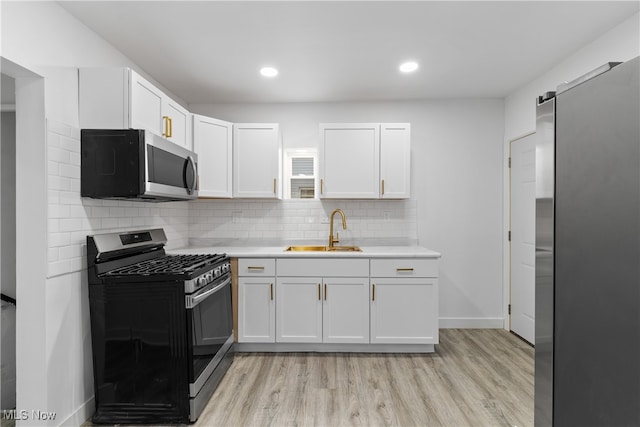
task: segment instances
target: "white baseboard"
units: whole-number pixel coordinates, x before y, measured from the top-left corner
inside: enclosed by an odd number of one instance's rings
[[[501,317],[499,318],[457,318],[439,317],[439,328],[444,329],[504,329],[504,325],[505,319]]]
[[[89,399],[82,405],[70,416],[59,426],[68,427],[76,427],[80,426],[88,420],[93,414],[95,410],[95,403],[94,396]]]

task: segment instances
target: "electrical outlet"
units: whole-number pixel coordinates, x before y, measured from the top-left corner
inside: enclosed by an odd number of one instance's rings
[[[383,214],[383,220],[386,221],[390,221],[391,219],[391,213],[388,211],[384,211]]]
[[[242,212],[240,211],[233,211],[232,214],[232,223],[239,223],[241,220],[242,216]]]
[[[321,216],[321,224],[328,224],[329,222],[329,218],[327,216],[323,216],[322,218]]]

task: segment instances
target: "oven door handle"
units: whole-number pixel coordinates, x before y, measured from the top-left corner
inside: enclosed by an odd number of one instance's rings
[[[217,292],[226,286],[230,284],[231,280],[231,277],[227,277],[223,282],[207,290],[197,294],[193,295],[186,296],[186,308],[191,309],[195,307],[200,303],[211,295]]]

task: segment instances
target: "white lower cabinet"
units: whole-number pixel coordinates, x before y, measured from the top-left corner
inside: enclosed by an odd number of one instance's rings
[[[324,296],[323,305],[323,343],[369,343],[369,322],[368,283],[367,278],[329,278],[324,280],[323,286]]]
[[[437,344],[439,337],[438,312],[438,293],[437,260],[413,259],[382,259],[380,260],[371,260],[371,343],[390,344]]]
[[[276,342],[317,343],[322,342],[322,302],[320,298],[321,278],[303,277],[278,277],[276,283],[277,303]]]
[[[302,344],[312,344],[311,351],[318,351],[322,348],[336,349],[356,347],[318,347],[327,344],[370,344],[373,351],[400,351],[404,348],[416,351],[438,343],[438,259],[290,258],[272,259],[240,259],[238,264],[239,278],[239,343],[269,343],[294,345],[298,347],[282,347],[294,352]],[[373,346],[378,344],[395,346]]]
[[[345,259],[278,259],[278,266],[276,312],[276,342],[291,343],[369,343],[368,259],[349,260]]]
[[[367,277],[332,278],[310,277],[278,277],[276,289],[277,299],[276,342],[329,343],[369,343],[369,305],[367,300],[368,292],[368,281]]]
[[[265,343],[274,343],[276,334],[275,327],[275,291],[275,259],[238,259],[238,342]]]

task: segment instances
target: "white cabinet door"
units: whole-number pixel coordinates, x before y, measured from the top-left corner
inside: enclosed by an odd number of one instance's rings
[[[262,342],[271,343],[275,342],[275,298],[274,277],[239,277],[238,282],[238,342]]]
[[[158,135],[163,135],[164,131],[163,110],[163,103],[164,93],[157,88],[137,73],[131,70],[129,80],[130,95],[129,98],[129,127],[135,129],[146,129]]]
[[[380,198],[401,199],[410,197],[410,172],[411,166],[410,143],[410,123],[399,123],[395,124],[381,124],[380,137]]]
[[[387,278],[371,278],[371,343],[408,344],[438,344],[438,309],[437,278],[409,278],[405,279]]]
[[[249,198],[281,198],[281,142],[278,124],[234,124],[233,145],[233,196]]]
[[[188,149],[192,149],[191,142],[191,122],[190,117],[191,113],[179,104],[170,98],[165,96],[163,99],[162,120],[163,119],[165,128],[163,134],[167,139]]]
[[[379,177],[380,161],[379,124],[320,124],[320,133],[319,162],[320,190],[320,198],[378,198],[380,184]]]
[[[233,127],[232,123],[194,114],[193,119],[193,149],[198,155],[199,185],[199,198],[232,198],[232,139]]]
[[[321,292],[322,282],[321,278],[303,277],[278,277],[276,285],[277,304],[276,342],[299,343],[322,343],[322,305]]]
[[[369,289],[368,278],[325,278],[323,285],[323,343],[369,343],[369,303],[368,299]]]

